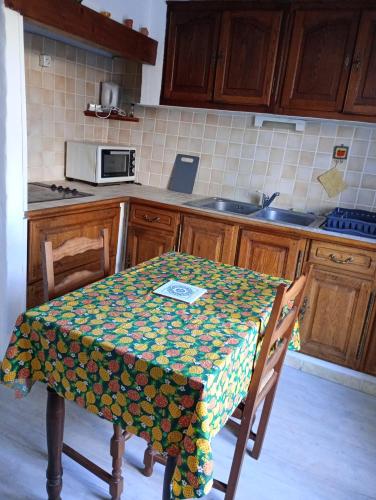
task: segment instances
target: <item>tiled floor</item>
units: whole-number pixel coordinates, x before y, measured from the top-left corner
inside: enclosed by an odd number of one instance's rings
[[[296,370],[290,367],[285,367],[261,458],[257,462],[246,456],[237,497],[237,500],[356,500],[376,499],[376,398]],[[0,385],[0,500],[30,500],[45,499],[45,477],[46,455],[44,415],[46,394],[44,386],[36,385],[29,396],[23,400],[14,400],[12,392]],[[72,404],[67,407],[66,428],[66,441],[90,456],[102,466],[109,467],[108,447],[112,426]],[[124,500],[160,500],[163,468],[157,464],[153,477],[145,478],[137,469],[142,466],[144,443],[136,437],[128,441],[124,468],[125,482]],[[106,485],[64,456],[64,477],[63,500],[109,499]],[[214,448],[217,477],[226,480],[234,441],[233,435],[225,429],[216,439]],[[205,498],[209,500],[223,500],[223,494],[214,490]]]

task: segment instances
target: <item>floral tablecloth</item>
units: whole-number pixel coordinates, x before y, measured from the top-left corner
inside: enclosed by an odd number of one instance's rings
[[[158,451],[181,456],[172,481],[173,499],[198,498],[208,493],[212,485],[213,476],[212,439],[222,427],[246,393],[252,373],[259,333],[268,320],[277,286],[283,280],[183,254],[169,253],[127,271],[115,275],[28,311],[19,317],[1,368],[1,382],[17,390],[18,395],[26,395],[36,380],[50,385],[61,396],[145,439]],[[154,294],[153,290],[172,279],[207,288],[207,293],[191,305]],[[299,336],[295,332],[289,347],[299,349]]]

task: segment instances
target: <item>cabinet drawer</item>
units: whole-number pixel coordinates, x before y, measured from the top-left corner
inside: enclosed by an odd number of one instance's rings
[[[309,257],[310,262],[324,264],[339,269],[347,270],[368,275],[375,274],[376,262],[376,253],[365,250],[324,242],[313,241],[311,247]]]
[[[146,205],[132,204],[130,211],[130,216],[129,223],[145,227],[162,229],[171,232],[175,232],[179,221],[179,216],[178,212],[171,211],[163,209],[151,207]]]

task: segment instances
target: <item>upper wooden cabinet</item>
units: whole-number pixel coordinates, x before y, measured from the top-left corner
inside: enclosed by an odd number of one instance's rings
[[[161,103],[183,106],[227,109],[340,119],[349,119],[374,122],[376,114],[376,18],[375,3],[371,0],[329,0],[325,2],[317,0],[211,1],[169,2],[168,20],[169,28],[166,43],[166,53]]]
[[[212,97],[216,63],[215,53],[217,49],[220,15],[213,9],[204,10],[172,11],[169,18],[168,39],[166,54],[164,92],[164,97],[168,99],[188,101],[209,101]]]
[[[211,104],[220,103],[232,105],[249,106],[267,110],[270,106],[278,53],[283,11],[264,7],[256,10],[223,10],[217,5],[215,9],[207,3],[208,8],[204,10],[201,3],[190,2],[190,5],[174,4],[170,6],[162,103],[190,103]]]
[[[376,11],[364,11],[359,28],[359,33],[355,50],[349,84],[345,104],[344,110],[349,113],[371,115],[376,115]]]
[[[282,107],[286,109],[300,110],[331,111],[342,111],[351,64],[358,24],[359,12],[352,10],[340,12],[336,10],[310,10],[296,12],[287,66],[285,82],[282,98]]]
[[[224,12],[221,27],[214,94],[214,101],[233,104],[241,104],[270,107],[273,82],[275,71],[282,17],[282,11],[268,10],[251,10],[253,11]]]

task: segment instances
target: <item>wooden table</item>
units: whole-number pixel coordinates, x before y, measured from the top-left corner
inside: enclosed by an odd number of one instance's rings
[[[47,425],[49,460],[47,471],[47,489],[51,499],[59,498],[62,485],[61,455],[63,432],[65,399],[74,401],[89,411],[118,425],[120,430],[112,445],[115,477],[121,481],[121,430],[140,436],[169,457],[164,486],[164,499],[170,496],[170,479],[174,498],[200,498],[209,492],[213,482],[213,464],[211,440],[220,430],[246,393],[252,373],[260,333],[268,320],[277,285],[283,280],[183,254],[169,253],[122,273],[116,274],[103,280],[28,311],[19,317],[2,366],[1,381],[17,390],[18,396],[27,394],[36,380],[48,384]],[[207,293],[191,305],[154,294],[153,290],[172,279],[207,288]],[[293,350],[299,347],[299,335],[294,335],[290,345]],[[176,456],[181,456],[181,463],[176,465]]]

